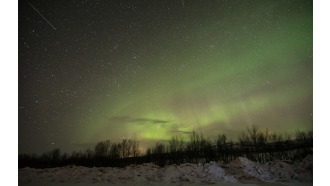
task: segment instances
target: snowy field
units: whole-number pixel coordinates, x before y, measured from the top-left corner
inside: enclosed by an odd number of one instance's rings
[[[34,186],[44,185],[51,186],[63,185],[64,186],[74,186],[79,185],[86,186],[125,185],[158,185],[162,186],[173,185],[178,185],[182,186],[191,185],[248,185],[267,185],[269,186],[282,185],[303,186],[312,185],[313,177],[313,157],[310,155],[298,162],[282,161],[277,160],[261,164],[249,160],[245,158],[239,158],[227,164],[212,162],[204,165],[192,164],[171,165],[163,167],[159,167],[153,164],[131,165],[124,168],[100,167],[96,167],[90,168],[70,165],[69,166],[45,169],[24,168],[18,170],[19,185]]]

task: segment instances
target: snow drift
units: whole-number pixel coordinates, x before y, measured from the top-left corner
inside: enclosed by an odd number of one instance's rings
[[[44,169],[24,168],[18,170],[18,175],[19,183],[39,183],[37,182],[47,183],[51,182],[56,183],[105,183],[134,185],[157,184],[170,184],[174,183],[181,184],[204,184],[227,183],[242,183],[247,184],[274,183],[279,182],[298,183],[296,182],[312,183],[313,179],[313,155],[309,155],[301,161],[293,162],[276,160],[261,164],[248,160],[247,158],[241,157],[227,164],[215,162],[211,162],[203,165],[199,164],[192,164],[188,163],[179,165],[172,165],[161,167],[153,164],[131,165],[123,168],[105,167],[96,167],[90,168],[72,165],[61,167]]]

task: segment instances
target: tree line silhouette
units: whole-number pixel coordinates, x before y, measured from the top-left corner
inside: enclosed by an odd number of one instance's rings
[[[212,161],[221,161],[225,163],[233,160],[239,157],[246,157],[251,160],[263,163],[274,159],[287,160],[303,159],[308,154],[313,153],[313,135],[311,131],[307,132],[297,131],[294,138],[286,134],[269,133],[268,130],[262,130],[254,126],[239,134],[238,142],[228,141],[226,135],[220,133],[214,141],[204,137],[201,133],[192,132],[188,141],[184,141],[182,137],[175,136],[171,138],[167,144],[161,143],[157,143],[152,147],[148,148],[145,153],[142,153],[139,147],[139,142],[135,139],[124,139],[118,143],[111,143],[109,140],[98,142],[93,149],[88,149],[84,151],[74,152],[70,155],[66,153],[61,153],[59,148],[38,156],[35,154],[19,154],[18,159],[18,164],[19,168],[27,167],[44,168],[72,165],[92,167],[97,166],[110,166],[121,167],[133,164],[153,163],[160,166],[172,164],[193,163],[206,163]]]

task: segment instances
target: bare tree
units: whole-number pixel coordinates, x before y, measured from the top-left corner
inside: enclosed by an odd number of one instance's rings
[[[216,143],[218,153],[224,150],[225,149],[227,137],[223,134],[221,135],[220,133],[217,138]]]
[[[184,148],[183,138],[181,136],[180,138],[176,136],[174,137],[172,137],[169,143],[169,152],[173,153],[176,152],[182,152]]]
[[[86,149],[85,153],[87,158],[90,159],[92,158],[94,154],[93,149],[92,151],[89,147],[88,149]]]
[[[141,154],[139,147],[139,141],[135,140],[137,139],[132,139],[132,144],[131,149],[132,147],[131,152],[132,150],[132,156],[135,157],[142,155]]]
[[[120,145],[116,143],[115,143],[111,145],[109,154],[110,158],[116,159],[120,158]]]
[[[155,154],[160,154],[165,153],[165,145],[161,143],[156,143],[155,147],[152,149],[152,153]]]
[[[95,156],[101,157],[105,157],[109,154],[108,153],[110,146],[110,141],[108,140],[102,142],[98,142],[94,149],[95,153]]]

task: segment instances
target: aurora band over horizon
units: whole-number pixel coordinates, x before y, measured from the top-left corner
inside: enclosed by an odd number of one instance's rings
[[[303,130],[311,130],[312,125],[312,18],[310,14],[295,14],[285,20],[280,20],[277,30],[275,25],[255,24],[247,18],[243,21],[243,12],[238,17],[246,26],[230,23],[235,20],[232,16],[219,20],[224,24],[209,23],[200,29],[193,30],[186,36],[195,39],[184,40],[184,38],[166,41],[166,35],[163,39],[166,44],[163,50],[172,52],[163,63],[168,64],[160,66],[158,61],[146,68],[140,76],[136,76],[134,81],[129,82],[127,86],[119,87],[121,93],[131,91],[130,95],[124,94],[116,96],[116,100],[111,99],[104,99],[105,105],[97,109],[105,111],[106,118],[92,115],[94,124],[82,129],[82,139],[88,141],[98,136],[100,140],[115,136],[116,138],[136,136],[139,140],[168,140],[171,136],[182,135],[193,130],[201,132],[207,135],[215,135],[222,133],[236,135],[248,126],[254,125],[274,131],[285,131],[292,132],[298,129]],[[229,36],[225,29],[232,30],[234,36]],[[209,34],[200,39],[197,37],[203,32]],[[148,54],[141,53],[142,59],[147,58]],[[163,54],[161,50],[158,57],[160,61]],[[254,37],[250,37],[249,33],[253,33]]]
[[[77,111],[70,110],[64,114],[72,124],[69,140],[73,144],[89,144],[108,139],[112,141],[135,137],[142,143],[149,144],[153,142],[168,140],[173,136],[182,136],[186,138],[193,131],[202,132],[204,136],[211,138],[221,133],[235,140],[238,135],[249,126],[255,125],[263,129],[267,128],[271,131],[293,133],[297,130],[313,130],[313,30],[312,1],[219,1],[222,3],[193,3],[185,2],[184,7],[164,9],[163,5],[154,5],[159,15],[159,24],[142,11],[140,22],[132,24],[128,15],[126,32],[118,33],[115,38],[122,34],[122,43],[117,44],[102,42],[95,44],[100,52],[90,57],[101,69],[89,76],[98,78],[85,79],[81,87],[93,88],[93,92],[79,102],[80,108],[87,108]],[[110,70],[102,69],[103,65],[109,65]],[[58,137],[59,146],[65,142]],[[110,49],[114,52],[111,54],[103,52]],[[147,27],[148,22],[152,22],[152,26]],[[180,2],[174,7],[182,6]]]

